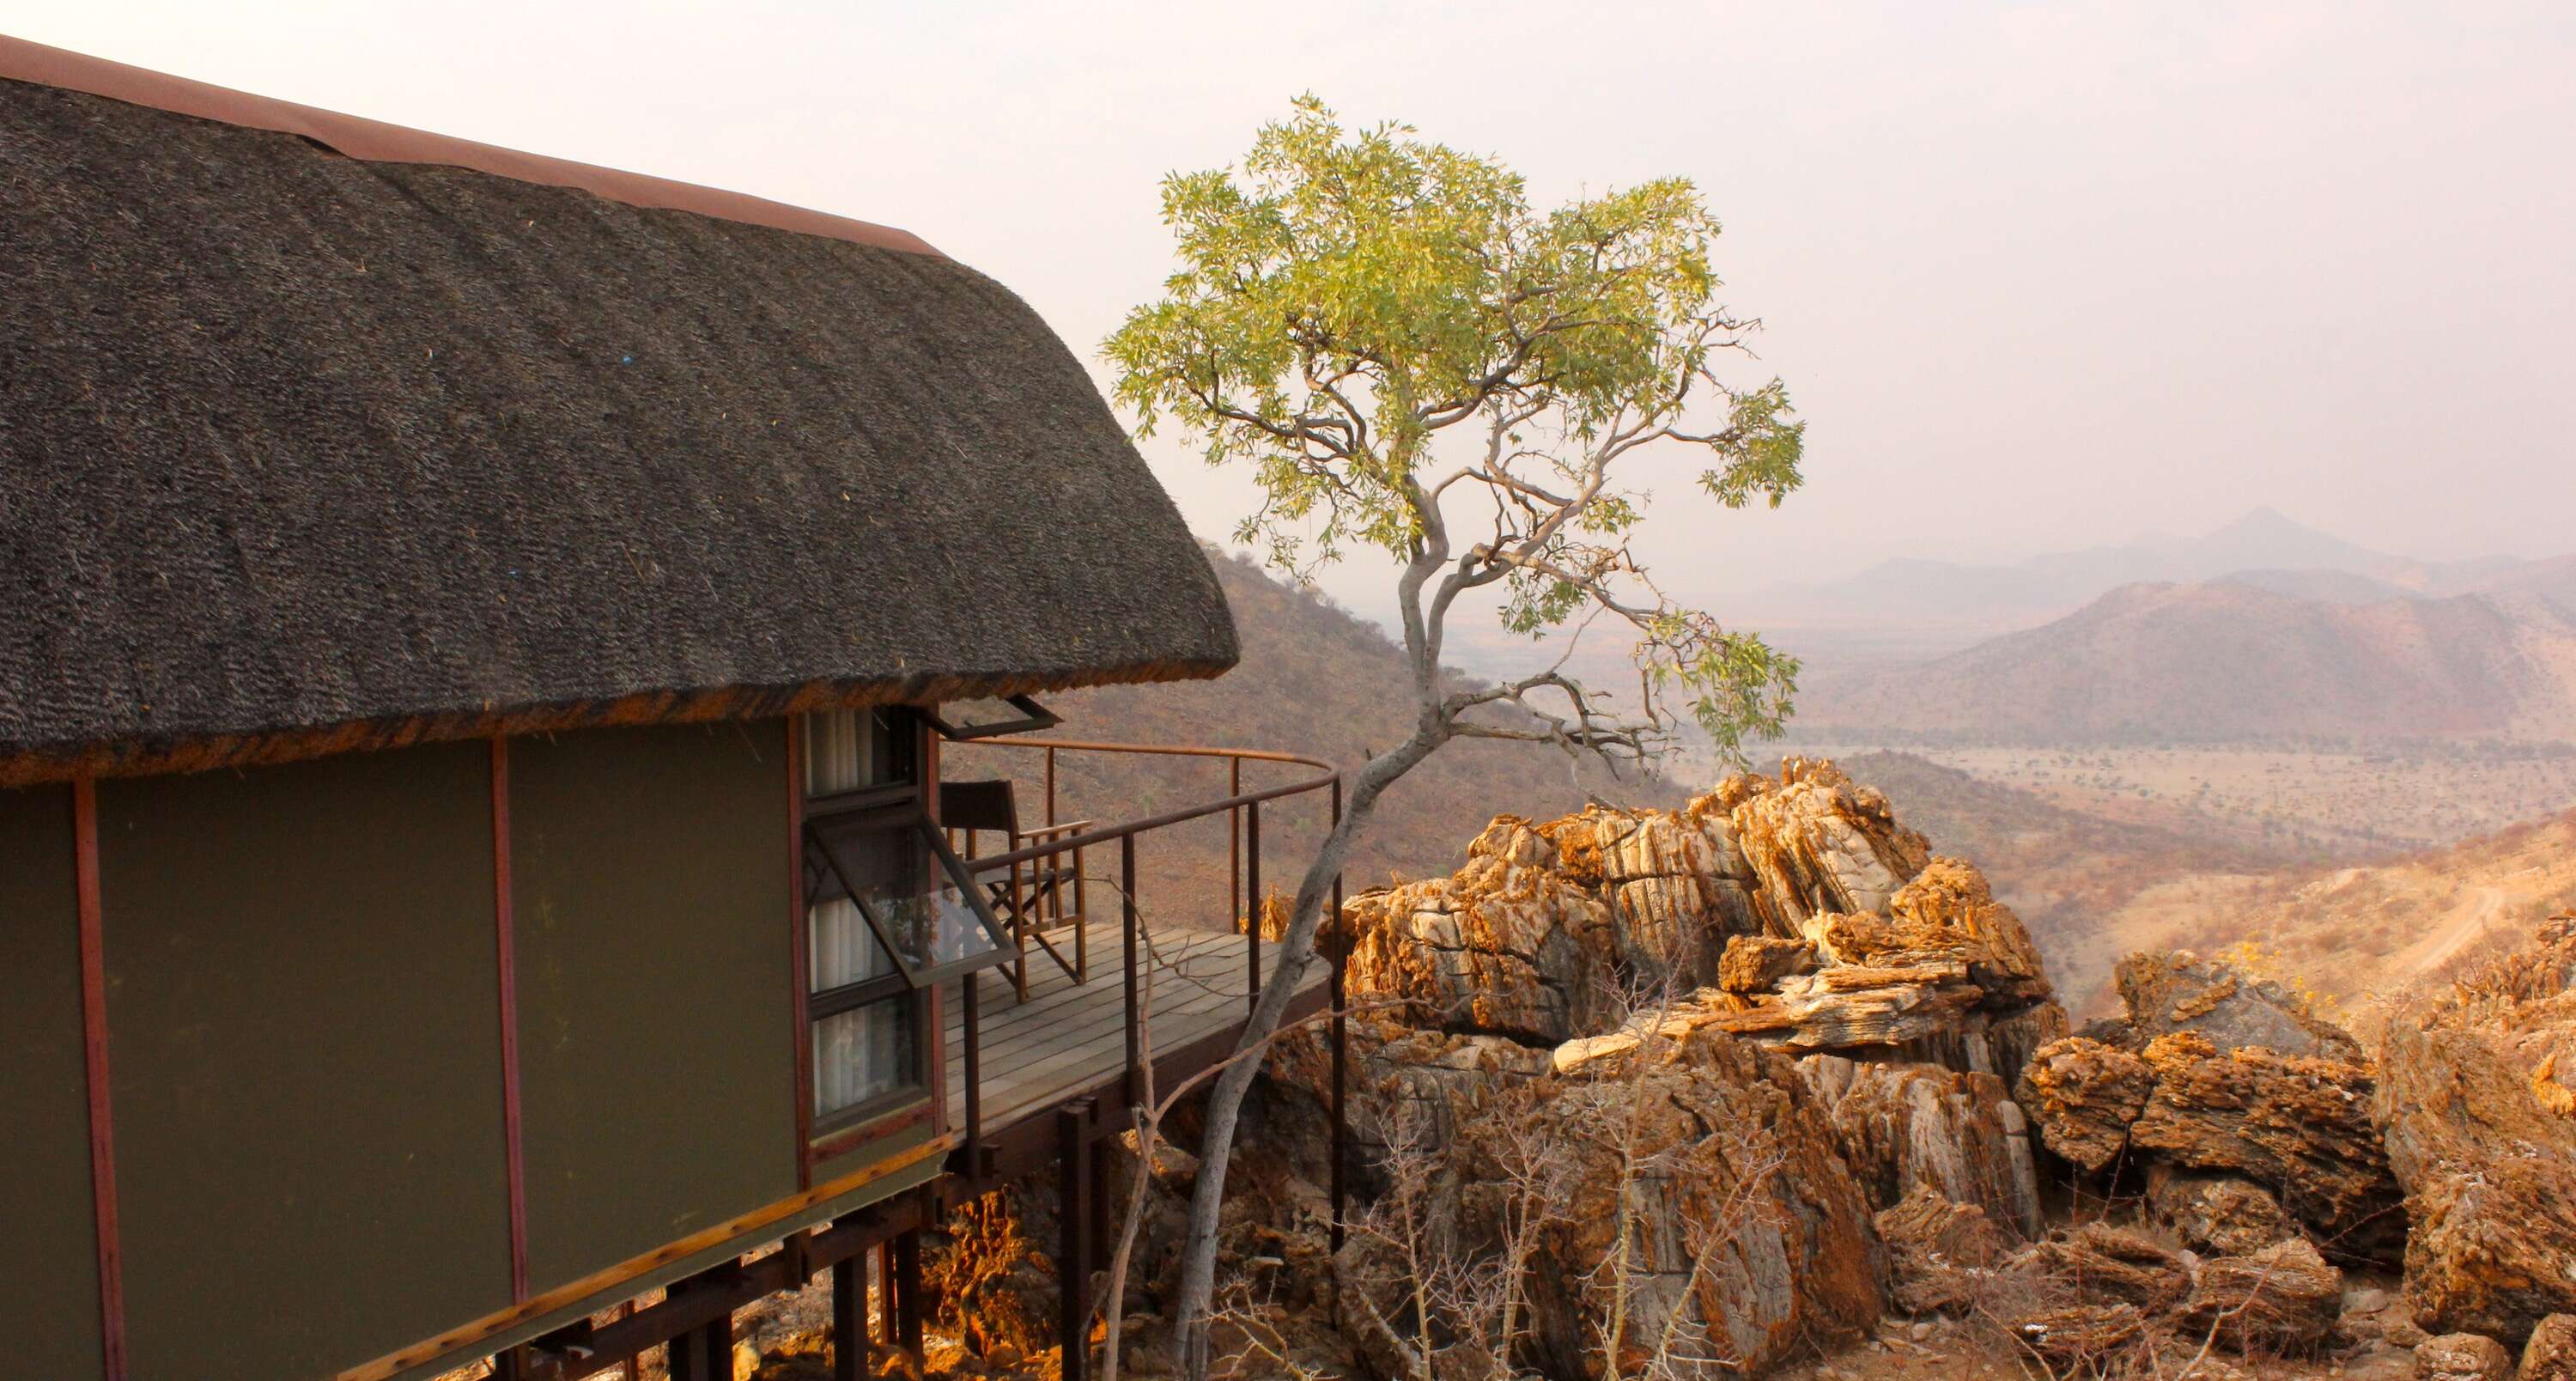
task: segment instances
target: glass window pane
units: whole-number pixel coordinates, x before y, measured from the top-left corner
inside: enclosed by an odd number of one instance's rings
[[[875,834],[875,856],[885,864],[858,881],[861,903],[870,907],[896,947],[916,971],[932,969],[987,954],[997,947],[978,913],[938,857],[919,828],[900,828]]]
[[[812,1025],[815,1112],[819,1118],[912,1087],[916,1083],[909,995],[873,1003],[817,1019]]]
[[[817,712],[806,714],[803,744],[807,795],[821,795],[913,780],[911,726],[898,706]]]
[[[897,973],[895,965],[856,906],[846,898],[836,898],[809,907],[810,990],[819,992]]]
[[[845,880],[908,978],[917,985],[984,962],[999,962],[1003,949],[997,923],[968,888],[981,885],[963,880],[935,845],[925,818],[908,806],[898,810],[820,817],[810,825],[835,876]]]

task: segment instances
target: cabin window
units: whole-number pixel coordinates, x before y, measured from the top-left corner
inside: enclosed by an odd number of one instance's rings
[[[810,1093],[816,1125],[825,1128],[864,1117],[870,1109],[917,1094],[923,1083],[921,1002],[850,896],[831,876],[810,836],[807,845],[808,1016],[813,1086]],[[805,715],[802,738],[806,797],[811,804],[849,799],[853,793],[882,794],[889,788],[917,787],[913,728],[900,709],[888,708],[822,712]]]
[[[814,1123],[819,1131],[847,1125],[921,1093],[925,1080],[925,992],[941,981],[1006,959],[1004,932],[982,888],[929,820],[919,787],[918,724],[909,710],[890,708],[807,715],[805,875],[809,962],[808,1022],[812,1050]]]

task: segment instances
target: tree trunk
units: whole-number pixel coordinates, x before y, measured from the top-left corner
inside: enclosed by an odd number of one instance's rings
[[[1218,1230],[1228,1162],[1243,1101],[1260,1071],[1261,1059],[1245,1054],[1256,1050],[1276,1032],[1308,962],[1314,958],[1321,910],[1359,832],[1366,826],[1383,791],[1435,749],[1442,739],[1433,728],[1423,728],[1403,744],[1365,765],[1357,776],[1343,814],[1301,880],[1289,926],[1278,947],[1277,956],[1236,1048],[1240,1057],[1226,1067],[1211,1090],[1205,1111],[1200,1161],[1182,1253],[1182,1270],[1173,1341],[1175,1369],[1188,1381],[1206,1381],[1211,1366],[1209,1326],[1214,1294]],[[1253,897],[1248,912],[1257,925],[1262,901]]]

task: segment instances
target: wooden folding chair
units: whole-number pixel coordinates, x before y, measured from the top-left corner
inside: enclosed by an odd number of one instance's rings
[[[1021,1000],[1028,998],[1027,949],[1032,940],[1077,984],[1088,981],[1087,892],[1082,849],[1076,848],[1068,861],[1062,854],[1012,864],[1002,876],[983,879],[992,906],[1009,931],[1019,952],[1013,963],[1013,984]],[[1023,830],[1019,824],[1013,783],[1007,779],[941,782],[939,823],[951,833],[965,859],[977,858],[980,835],[998,835],[1004,853],[1077,835],[1091,826],[1087,819]],[[1072,932],[1070,958],[1055,942],[1067,928]]]

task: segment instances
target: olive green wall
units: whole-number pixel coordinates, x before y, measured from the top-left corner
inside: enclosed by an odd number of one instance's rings
[[[796,1193],[789,854],[784,723],[595,730],[511,741],[511,815],[530,1276],[539,1294]]]
[[[488,744],[464,742],[252,770],[108,781],[97,788],[114,1112],[131,1373],[138,1378],[288,1378],[327,1375],[510,1304]]]
[[[7,1339],[8,1369],[40,1377],[95,1378],[102,1373],[79,960],[71,792],[66,786],[0,791],[0,1099],[8,1125],[0,1134],[0,1280],[0,1339]]]

